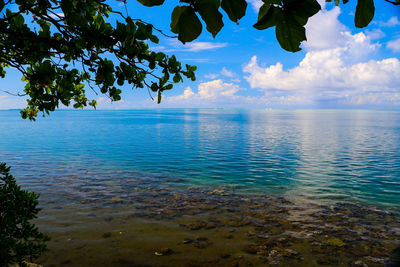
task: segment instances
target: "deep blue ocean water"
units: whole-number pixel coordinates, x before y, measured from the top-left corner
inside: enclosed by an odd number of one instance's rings
[[[83,187],[101,190],[110,187],[118,187],[121,181],[134,177],[157,185],[176,188],[197,187],[211,188],[222,187],[245,194],[272,194],[300,200],[327,203],[337,201],[363,203],[400,211],[400,112],[395,111],[313,110],[238,110],[216,109],[161,109],[157,110],[80,111],[58,111],[45,118],[39,118],[37,122],[31,122],[21,119],[17,110],[0,111],[0,160],[8,163],[21,184],[46,196],[52,196],[54,201],[62,201],[62,197],[57,198],[60,192],[73,193]]]

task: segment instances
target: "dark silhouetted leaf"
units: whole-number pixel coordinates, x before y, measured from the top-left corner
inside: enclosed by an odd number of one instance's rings
[[[216,35],[221,29],[224,25],[223,21],[222,20],[222,14],[218,11],[219,5],[220,4],[219,0],[202,0],[204,1],[200,1],[198,5],[199,9],[199,13],[202,18],[206,24],[207,26],[207,31],[208,31],[215,37]]]
[[[260,9],[257,23],[253,25],[253,27],[259,30],[263,30],[276,25],[282,18],[282,10],[278,7],[264,4]]]
[[[237,22],[244,16],[246,12],[247,4],[245,0],[222,0],[221,8],[227,13],[231,21]]]
[[[151,7],[152,6],[158,6],[163,4],[165,0],[138,0],[142,5]]]
[[[296,52],[301,50],[299,46],[302,41],[306,40],[305,32],[305,28],[297,22],[297,21],[290,17],[285,17],[276,25],[276,37],[282,48],[288,51],[292,52]]]
[[[293,17],[300,25],[304,26],[307,22],[309,18],[317,13],[321,10],[321,6],[319,4],[316,0],[297,0],[284,5],[284,7],[285,15],[288,16]]]
[[[162,94],[161,96],[161,91],[158,91],[157,103],[160,104],[161,102]]]
[[[357,7],[356,5],[355,22],[355,26],[359,28],[361,28],[365,27],[370,23],[374,16],[375,9],[373,0],[358,0]]]
[[[172,14],[171,21],[171,31],[178,34],[178,39],[184,43],[192,41],[200,35],[202,31],[202,25],[200,21],[192,8],[188,6],[176,6]]]

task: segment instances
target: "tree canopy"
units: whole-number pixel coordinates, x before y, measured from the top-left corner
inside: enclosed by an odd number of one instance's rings
[[[178,36],[170,36],[158,30],[155,26],[137,18],[132,18],[120,11],[112,9],[105,0],[0,0],[0,77],[5,78],[7,68],[15,68],[21,73],[22,79],[26,84],[22,95],[27,95],[27,107],[21,111],[22,117],[34,120],[38,113],[48,114],[62,104],[66,106],[73,105],[74,108],[82,108],[88,105],[96,107],[96,101],[87,97],[86,91],[87,86],[97,94],[106,94],[113,102],[121,99],[121,86],[128,83],[134,88],[144,88],[157,94],[157,102],[160,103],[163,91],[172,89],[174,83],[182,82],[184,77],[194,81],[196,66],[187,65],[183,66],[175,57],[149,50],[149,43],[158,43],[158,36],[177,37],[182,43],[191,42],[201,34],[204,24],[207,30],[214,38],[224,25],[223,20],[224,12],[232,22],[237,23],[246,13],[248,3],[244,0],[181,0],[172,12],[170,28]],[[322,10],[317,0],[262,0],[263,4],[259,10],[258,18],[254,25],[255,29],[262,30],[275,27],[276,38],[282,48],[292,52],[300,51],[300,43],[306,39],[305,26],[309,18]],[[358,0],[355,13],[355,27],[366,27],[373,18],[375,10],[373,0]],[[165,0],[137,0],[145,6],[163,5]],[[335,4],[339,5],[340,0],[335,0]],[[342,0],[344,4],[349,0]]]

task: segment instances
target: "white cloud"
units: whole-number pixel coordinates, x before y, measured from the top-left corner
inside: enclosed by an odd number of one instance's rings
[[[220,75],[217,73],[212,73],[204,75],[205,78],[208,79],[215,79]]]
[[[169,39],[166,43],[165,45],[159,45],[151,47],[151,49],[156,51],[171,52],[181,51],[185,52],[197,52],[210,50],[214,50],[228,46],[228,43],[212,42],[192,42],[184,44],[181,43],[181,42],[176,39]],[[189,60],[201,62],[206,62],[210,60],[208,59],[187,59]]]
[[[306,50],[310,50],[325,49],[336,47],[345,41],[346,37],[342,33],[347,31],[347,29],[344,25],[339,22],[338,17],[340,13],[340,7],[336,7],[328,11],[324,10],[320,11],[319,13],[310,18],[306,25],[306,29],[307,41],[302,43]]]
[[[222,80],[218,79],[219,80],[215,80],[199,84],[198,89],[198,95],[200,98],[207,99],[214,99],[220,96],[232,96],[239,90],[239,86],[235,84],[231,83],[224,83]]]
[[[341,10],[337,7],[329,11],[324,11],[313,18],[307,26],[309,40],[304,45],[307,51],[306,55],[298,65],[288,70],[280,63],[263,67],[258,64],[257,57],[253,56],[249,63],[244,66],[243,71],[249,74],[245,78],[252,88],[258,88],[275,101],[288,102],[300,104],[313,103],[320,101],[328,100],[343,104],[351,104],[355,105],[384,103],[399,104],[400,84],[400,61],[396,58],[389,58],[381,60],[369,60],[370,55],[379,47],[379,43],[372,43],[372,37],[362,33],[352,34],[337,20]],[[398,45],[400,52],[400,39]]]
[[[225,43],[221,43],[203,42],[194,42],[186,44],[185,43],[185,47],[187,47],[187,50],[190,51],[195,52],[207,50],[222,48],[227,46],[229,44]]]
[[[236,82],[240,82],[240,80],[236,78],[237,76],[237,74],[230,70],[229,70],[225,67],[223,67],[220,73],[210,73],[203,76],[207,79],[211,79],[211,80],[215,79],[221,75],[227,77],[231,78],[231,81]]]
[[[384,27],[392,27],[400,25],[400,21],[398,20],[397,16],[395,16],[391,17],[387,22],[379,22],[379,26]]]
[[[174,101],[188,99],[194,96],[195,95],[191,88],[191,87],[188,86],[184,91],[184,93],[180,95],[171,97],[168,97],[168,99]]]
[[[394,52],[400,52],[400,38],[398,39],[396,39],[388,42],[386,46],[386,47]]]
[[[257,14],[259,10],[259,9],[263,4],[264,3],[260,0],[247,0],[248,4],[249,2],[250,4],[253,8],[253,9]]]
[[[235,75],[235,73],[229,70],[225,67],[223,67],[222,71],[221,69],[221,73],[223,76],[230,77],[234,77]]]
[[[181,95],[166,97],[166,103],[178,103],[182,104],[193,103],[206,105],[210,103],[214,103],[218,100],[230,100],[238,98],[235,94],[240,90],[239,85],[232,83],[226,83],[221,80],[222,79],[212,80],[213,81],[204,82],[199,84],[197,89],[197,93],[193,92],[193,90],[188,86]]]
[[[51,14],[49,16],[54,19],[60,19],[65,17],[64,13],[60,12],[59,13]]]
[[[371,60],[367,62],[346,66],[341,58],[343,55],[343,50],[339,48],[330,50],[307,53],[306,57],[300,62],[299,66],[285,71],[280,63],[264,68],[260,67],[257,62],[257,58],[254,56],[247,66],[244,67],[244,71],[250,74],[246,79],[252,88],[259,88],[272,95],[277,92],[286,91],[287,96],[307,96],[311,99],[320,99],[324,98],[337,99],[345,98],[354,103],[354,99],[368,95],[371,100],[371,95],[382,96],[390,100],[390,93],[398,94],[400,85],[400,61],[395,58],[391,58],[378,61]]]
[[[375,40],[380,39],[386,36],[386,35],[382,30],[378,29],[373,29],[375,30],[366,30],[365,33],[368,38],[372,40]]]

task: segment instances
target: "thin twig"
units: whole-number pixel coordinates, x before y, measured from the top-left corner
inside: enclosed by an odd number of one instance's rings
[[[1,91],[13,96],[19,96],[20,97],[28,95],[27,93],[23,94],[21,94],[18,92],[17,94],[13,93],[10,92],[6,90],[0,89],[0,91]]]

